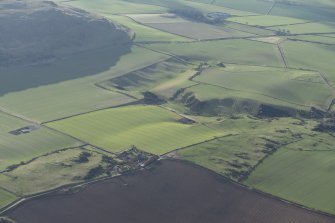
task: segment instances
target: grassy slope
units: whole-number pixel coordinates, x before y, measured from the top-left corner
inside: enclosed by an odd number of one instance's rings
[[[335,151],[312,151],[297,151],[286,149],[281,149],[281,150],[268,159],[261,165],[256,170],[249,178],[246,182],[249,185],[261,190],[284,198],[307,206],[313,208],[335,214],[335,195],[333,191],[335,187],[335,180],[334,175],[335,165]]]
[[[194,80],[201,82],[221,86],[225,88],[265,95],[305,106],[316,105],[327,109],[329,104],[332,99],[332,90],[325,84],[323,80],[317,72],[312,72],[262,67],[229,65],[225,68],[218,69],[220,68],[207,69],[199,76]]]
[[[198,164],[206,167],[219,173],[236,180],[238,176],[231,175],[236,171],[241,173],[249,171],[262,159],[268,154],[269,144],[279,147],[281,145],[298,140],[300,139],[295,136],[299,134],[303,137],[308,138],[311,133],[310,128],[316,124],[312,122],[307,123],[304,125],[297,125],[297,120],[289,118],[282,118],[269,122],[265,120],[258,119],[258,120],[242,116],[237,119],[227,119],[217,125],[217,121],[209,121],[208,125],[213,128],[219,128],[227,132],[238,133],[238,135],[224,138],[207,143],[205,143],[179,151],[178,154],[184,159],[189,160]]]
[[[192,125],[188,125],[177,122],[181,117],[167,110],[154,106],[130,106],[97,112],[47,124],[51,127],[55,128],[91,142],[92,144],[100,146],[114,152],[119,152],[128,148],[132,145],[135,145],[141,149],[156,154],[162,154],[175,149],[206,140],[220,134],[220,133],[198,124]]]
[[[105,71],[91,76],[60,83],[8,94],[0,98],[0,106],[14,112],[39,121],[48,121],[80,113],[107,107],[118,105],[132,101],[132,99],[125,96],[98,88],[94,84],[96,83],[148,66],[152,64],[169,58],[168,56],[160,54],[141,48],[133,47],[132,52],[122,57],[120,61],[116,65]],[[26,69],[25,72],[43,72],[53,70],[35,69]],[[54,73],[62,71],[55,67]]]
[[[255,101],[259,103],[265,104],[278,105],[282,106],[289,107],[300,110],[309,110],[309,107],[306,107],[276,99],[266,96],[259,94],[258,94],[247,92],[232,90],[225,89],[221,87],[212,86],[210,85],[201,84],[199,85],[193,86],[187,89],[186,92],[194,93],[199,100],[202,101],[210,100],[215,99],[229,99],[231,98],[237,100],[246,100],[250,99]]]
[[[225,62],[258,65],[278,66],[279,67],[283,66],[281,58],[277,48],[274,45],[270,44],[253,41],[245,40],[223,40],[219,41],[214,41],[191,43],[185,43],[179,44],[175,43],[169,44],[151,44],[147,46],[151,48],[157,50],[174,54],[190,60],[209,61],[221,61]]]
[[[39,158],[28,164],[19,167],[11,172],[0,175],[0,185],[5,188],[16,193],[16,194],[25,195],[41,192],[47,190],[71,183],[76,183],[82,181],[82,178],[85,177],[89,170],[101,164],[102,155],[92,152],[88,162],[83,163],[79,163],[72,161],[77,159],[83,150],[81,149],[72,149],[63,151]]]
[[[4,207],[14,201],[15,201],[16,197],[16,196],[4,190],[0,189],[0,208]]]

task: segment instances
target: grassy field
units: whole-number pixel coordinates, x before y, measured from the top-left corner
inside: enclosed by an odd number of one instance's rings
[[[62,2],[72,6],[100,14],[115,14],[138,13],[159,13],[164,12],[167,10],[166,8],[154,5],[141,4],[133,3],[128,1],[114,0],[98,0],[93,2],[89,0],[78,0],[76,1],[62,1]],[[56,1],[60,1],[62,0],[58,0]]]
[[[285,144],[299,140],[296,136],[298,134],[307,138],[311,133],[310,129],[315,123],[305,123],[305,125],[296,125],[296,120],[289,118],[283,118],[269,122],[259,119],[251,119],[245,116],[241,116],[237,119],[225,119],[221,122],[213,121],[209,121],[208,124],[211,128],[219,128],[230,132],[237,133],[237,135],[214,140],[213,141],[190,147],[186,149],[178,151],[178,155],[182,158],[199,164],[235,180],[243,180],[258,163],[261,160]]]
[[[134,100],[123,95],[98,88],[93,84],[115,77],[120,76],[126,73],[146,67],[158,62],[168,59],[169,57],[165,55],[156,53],[152,51],[137,47],[133,47],[132,52],[126,55],[114,66],[105,71],[87,77],[51,85],[43,86],[22,91],[8,94],[0,98],[0,106],[9,110],[40,122],[48,121],[65,117],[80,113],[127,103]],[[49,67],[48,69],[40,68],[24,68],[27,74],[37,72],[41,74],[47,72],[54,75],[66,69],[59,64],[59,66]]]
[[[119,152],[128,149],[131,145],[135,145],[139,148],[145,151],[156,154],[162,154],[178,148],[200,142],[218,136],[223,135],[223,133],[212,130],[199,124],[188,125],[178,122],[181,117],[172,112],[166,110],[162,108],[154,106],[129,106],[120,108],[106,110],[92,113],[48,124],[49,126],[88,141],[94,145],[100,146],[113,152]]]
[[[277,2],[274,7],[269,14],[273,15],[289,17],[297,18],[314,21],[318,20],[325,21],[335,22],[335,19],[333,15],[334,11],[334,9],[330,7],[323,7],[320,5],[315,5],[299,4],[301,5],[288,4],[284,2]]]
[[[43,127],[33,131],[31,133],[18,135],[13,135],[8,132],[27,126],[32,124],[16,119],[4,114],[0,113],[0,131],[0,152],[1,156],[0,161],[0,170],[2,170],[9,166],[14,164],[18,164],[22,162],[28,161],[33,158],[44,154],[53,151],[67,147],[71,147],[73,146],[80,145],[80,143],[73,139],[69,137],[60,134]]]
[[[247,2],[243,0],[216,0],[214,3],[215,5],[222,6],[234,9],[251,12],[263,14],[266,14],[270,9],[273,3],[269,1],[251,0],[247,1]]]
[[[135,41],[141,42],[154,41],[192,41],[192,39],[187,38],[177,35],[163,31],[141,24],[135,21],[126,15],[103,15],[110,19],[119,23],[131,29],[135,34]]]
[[[289,37],[290,39],[303,41],[319,43],[322,43],[335,45],[335,38],[330,36],[314,35],[298,35],[300,36]]]
[[[278,31],[283,31],[287,32],[291,34],[315,34],[330,33],[334,33],[335,31],[335,25],[334,23],[330,24],[310,23],[306,23],[302,24],[288,25],[271,27],[269,28]]]
[[[264,67],[234,65],[227,65],[226,68],[213,68],[207,69],[199,76],[194,81],[224,87],[222,88],[231,89],[244,92],[249,92],[268,96],[289,102],[299,104],[305,106],[318,106],[327,109],[333,98],[332,89],[328,87],[322,78],[319,73],[306,71]]]
[[[283,45],[284,53],[289,67],[299,68],[303,68],[317,70],[321,71],[323,75],[327,78],[330,84],[334,86],[335,82],[335,72],[333,68],[332,62],[335,55],[335,46],[326,46],[321,44],[317,44],[300,42],[286,41]]]
[[[14,202],[16,198],[16,196],[15,195],[8,192],[2,189],[0,189],[0,208],[4,207],[12,202]]]
[[[202,23],[190,22],[178,22],[174,23],[147,23],[148,26],[171,33],[193,39],[200,40],[220,39],[222,38],[243,37],[254,36],[247,33],[226,27],[219,27],[206,24]]]
[[[290,149],[282,149],[263,162],[249,178],[246,182],[246,184],[261,190],[303,205],[312,208],[335,214],[335,199],[333,191],[335,184],[335,180],[333,172],[335,168],[334,164],[335,151],[298,151]]]
[[[18,164],[21,162],[29,161],[31,159],[49,152],[55,151],[63,148],[77,146],[81,144],[75,140],[71,138],[49,130],[45,128],[41,128],[32,132],[31,133],[17,136],[12,135],[8,133],[0,133],[0,151],[1,155],[0,164],[0,170],[4,169],[10,165],[14,164]]]
[[[280,67],[284,65],[283,64],[280,54],[278,51],[277,47],[270,44],[253,41],[245,40],[223,40],[219,41],[214,41],[191,43],[182,43],[160,44],[154,44],[146,45],[150,48],[161,51],[166,52],[177,55],[189,60],[206,61],[213,61],[231,63],[236,63],[256,65],[261,65],[276,66]]]
[[[266,27],[271,26],[286,25],[291,24],[307,22],[304,20],[288,17],[275,16],[267,15],[260,15],[258,16],[254,16],[236,17],[232,17],[227,20],[230,21],[244,24],[254,26],[262,26]]]
[[[0,185],[4,188],[22,196],[45,191],[64,185],[72,183],[77,183],[82,181],[89,171],[89,170],[98,166],[102,163],[102,155],[91,151],[87,162],[76,162],[81,153],[86,150],[81,149],[71,149],[54,153],[47,156],[40,157],[32,162],[21,166],[10,172],[0,175]]]

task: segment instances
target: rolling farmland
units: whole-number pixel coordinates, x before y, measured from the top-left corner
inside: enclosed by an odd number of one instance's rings
[[[87,222],[105,223],[108,218],[120,222],[210,222],[259,223],[264,222],[329,223],[335,220],[334,198],[335,77],[333,61],[335,57],[335,3],[331,0],[303,0],[281,1],[245,0],[78,0],[73,1],[3,0],[0,4],[0,49],[0,223],[9,217],[18,223]],[[7,209],[8,205],[16,201],[24,202]]]
[[[223,134],[212,130],[204,126],[198,124],[192,125],[184,124],[177,121],[182,117],[162,108],[153,106],[130,106],[96,112],[59,121],[47,124],[48,126],[75,136],[89,142],[94,145],[105,148],[113,152],[120,152],[134,145],[143,150],[156,154],[161,154],[183,147],[204,141]]]

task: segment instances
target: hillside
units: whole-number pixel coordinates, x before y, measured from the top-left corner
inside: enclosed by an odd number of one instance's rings
[[[80,52],[97,49],[105,47],[110,47],[114,48],[113,56],[117,57],[130,49],[131,38],[127,29],[117,25],[106,19],[75,8],[60,6],[50,1],[29,1],[25,2],[18,0],[14,1],[6,0],[0,3],[0,67],[10,67],[20,65],[33,65],[45,63],[49,63]]]

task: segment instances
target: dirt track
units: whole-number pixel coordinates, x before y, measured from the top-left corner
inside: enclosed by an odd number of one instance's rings
[[[91,185],[85,190],[73,195],[63,195],[51,196],[27,202],[7,214],[20,223],[93,223],[135,223],[239,223],[334,223],[335,219],[305,210],[300,208],[260,194],[234,184],[202,168],[184,162],[164,160],[153,169],[140,172],[136,174],[101,182]]]

